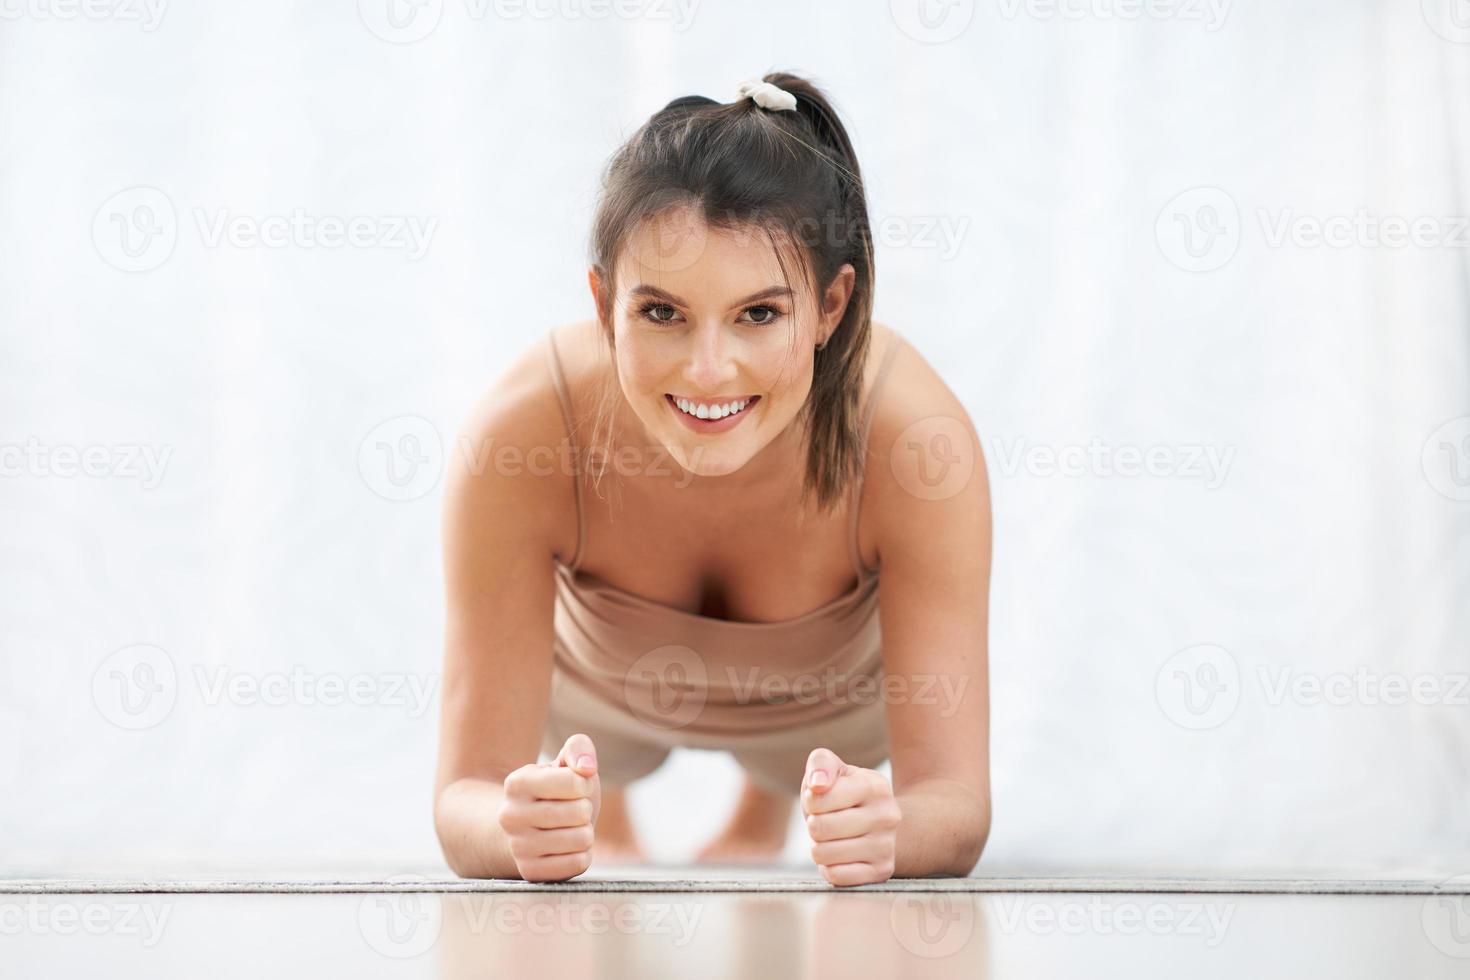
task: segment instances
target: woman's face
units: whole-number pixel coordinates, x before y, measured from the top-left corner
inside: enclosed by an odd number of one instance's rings
[[[792,276],[788,287],[768,235],[757,229],[720,230],[706,225],[694,209],[678,207],[645,224],[630,237],[616,266],[616,294],[611,297],[617,367],[624,396],[652,438],[658,440],[685,470],[700,476],[723,476],[737,472],[765,448],[798,432],[794,422],[811,388],[814,349],[840,322],[854,283],[853,267],[844,265],[818,304],[792,254],[786,260]],[[595,298],[600,286],[594,269],[589,276]]]

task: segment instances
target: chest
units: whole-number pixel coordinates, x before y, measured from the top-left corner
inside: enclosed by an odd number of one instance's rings
[[[621,493],[602,499],[593,494],[585,498],[583,554],[580,569],[620,589],[666,606],[704,617],[746,623],[774,623],[801,617],[852,590],[859,580],[852,553],[852,501],[828,513],[801,513],[795,508],[747,506],[704,507],[649,495]]]

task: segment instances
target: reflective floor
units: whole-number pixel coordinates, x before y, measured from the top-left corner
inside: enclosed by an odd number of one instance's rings
[[[20,977],[205,978],[385,977],[472,978],[506,977],[719,978],[914,976],[955,978],[1085,976],[1225,978],[1470,978],[1470,899],[1464,896],[1073,893],[630,893],[541,891],[517,893],[199,894],[0,894],[0,975]]]

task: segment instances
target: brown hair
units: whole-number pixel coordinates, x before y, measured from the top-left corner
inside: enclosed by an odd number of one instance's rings
[[[821,510],[836,505],[861,465],[859,417],[863,370],[870,344],[874,270],[872,241],[860,171],[848,135],[826,96],[809,80],[787,72],[771,72],[762,78],[796,97],[796,111],[769,111],[747,97],[725,105],[697,95],[675,99],[648,119],[611,158],[604,173],[590,241],[590,259],[602,282],[597,315],[610,352],[614,342],[611,305],[617,255],[628,235],[641,224],[677,207],[693,207],[709,227],[725,230],[759,229],[773,246],[784,275],[788,271],[782,254],[795,254],[820,309],[824,293],[844,263],[853,265],[856,280],[845,313],[824,347],[815,351],[811,393],[798,418],[808,448],[802,499],[814,494]],[[609,387],[598,415],[598,428],[611,424],[607,399],[615,396]],[[604,463],[611,450],[611,431],[605,439]]]

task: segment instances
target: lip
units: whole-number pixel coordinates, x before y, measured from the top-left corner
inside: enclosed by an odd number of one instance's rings
[[[704,420],[691,416],[679,409],[672,394],[665,394],[665,401],[677,417],[690,429],[701,434],[717,434],[733,428],[742,422],[760,400],[760,396],[751,396],[746,407],[738,413],[716,420]]]

